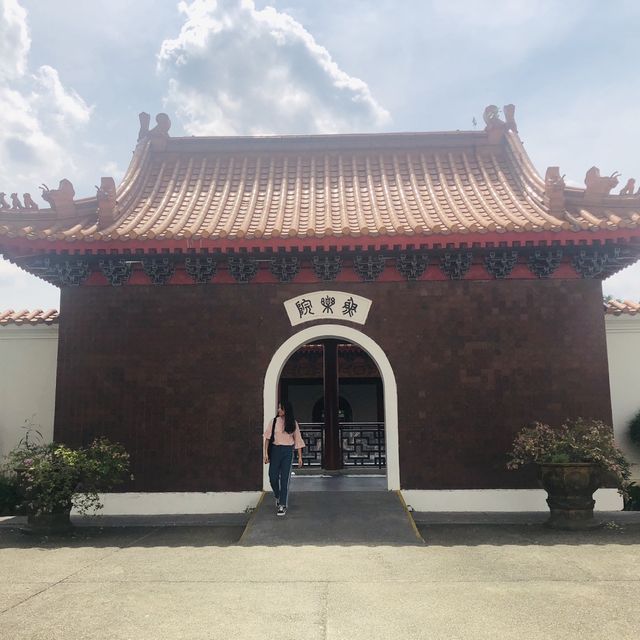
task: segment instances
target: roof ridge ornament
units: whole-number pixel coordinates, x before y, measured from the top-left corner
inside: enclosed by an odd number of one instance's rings
[[[634,195],[635,184],[636,182],[634,178],[629,178],[626,183],[624,187],[620,190],[619,195]],[[636,194],[635,195],[640,195],[640,189]]]
[[[551,166],[546,169],[545,179],[544,204],[548,207],[551,214],[557,216],[564,214],[565,210],[565,183],[564,179],[565,175],[560,175],[560,170],[558,166]]]
[[[42,184],[40,188],[42,192],[42,198],[50,204],[52,210],[56,212],[58,218],[62,218],[74,216],[76,212],[76,206],[74,201],[75,191],[73,185],[67,178],[60,180],[58,189],[49,189],[46,184]]]
[[[102,177],[100,186],[95,187],[97,191],[96,195],[98,216],[98,226],[102,229],[112,224],[115,220],[117,216],[116,186],[113,177]]]
[[[500,109],[495,105],[488,105],[483,112],[483,117],[485,124],[485,130],[488,134],[490,143],[498,143],[508,131],[512,131],[518,133],[517,125],[515,121],[515,104],[508,104],[503,106],[504,121],[500,117]]]
[[[585,197],[592,199],[600,199],[605,196],[609,195],[611,190],[618,185],[620,173],[616,171],[609,176],[601,176],[599,168],[593,165],[586,173],[584,181],[586,186]]]
[[[137,139],[138,143],[148,139],[150,140],[153,148],[159,150],[163,150],[166,146],[166,142],[169,137],[169,131],[171,127],[171,121],[169,117],[166,113],[158,113],[155,118],[156,126],[151,129],[149,128],[150,122],[150,114],[142,111],[139,115],[140,128]]]
[[[7,211],[35,211],[39,210],[39,207],[33,200],[30,193],[23,193],[23,201],[21,203],[17,192],[11,193],[10,195],[11,203],[7,202],[5,192],[0,192],[0,210]]]

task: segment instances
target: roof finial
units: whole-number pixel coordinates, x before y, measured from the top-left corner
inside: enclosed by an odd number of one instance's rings
[[[634,178],[629,178],[625,186],[619,193],[619,195],[634,195],[635,183],[636,182]]]
[[[140,127],[138,137],[138,142],[147,139],[151,139],[155,148],[163,148],[169,135],[169,131],[171,127],[171,122],[169,116],[165,113],[160,113],[156,115],[156,126],[149,130],[150,119],[150,115],[144,111],[139,114]]]
[[[565,187],[564,175],[560,176],[559,167],[555,166],[551,166],[547,168],[545,176],[545,191],[544,196],[545,202],[549,208],[550,212],[557,215],[563,213],[565,209],[565,195],[564,191]]]
[[[75,191],[71,182],[67,179],[60,180],[58,189],[49,189],[46,184],[41,185],[42,194],[42,198],[50,204],[52,209],[56,211],[58,217],[66,217],[73,216],[76,210],[74,201]]]
[[[592,166],[587,172],[585,176],[585,182],[586,188],[585,195],[588,196],[599,197],[609,195],[609,193],[618,183],[619,172],[612,173],[611,176],[600,176],[600,172],[599,168]]]
[[[20,210],[24,209],[24,207],[20,201],[17,193],[13,193],[12,192],[11,197],[12,207],[11,205],[12,210]]]
[[[96,196],[98,205],[98,224],[101,229],[113,223],[116,217],[116,188],[114,179],[111,177],[102,177],[100,187],[96,186],[97,192]]]
[[[515,105],[509,104],[504,106],[503,111],[505,118],[504,122],[500,117],[500,109],[495,105],[489,105],[484,109],[483,118],[486,124],[485,129],[489,136],[489,142],[494,143],[499,142],[503,135],[510,130],[517,133],[517,127],[514,116],[515,114]]]
[[[39,206],[34,202],[30,194],[31,193],[24,193],[23,196],[23,201],[26,209],[35,210],[39,210]]]

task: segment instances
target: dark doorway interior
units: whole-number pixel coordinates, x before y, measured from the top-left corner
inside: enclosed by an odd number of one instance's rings
[[[368,354],[357,345],[336,340],[325,340],[305,345],[293,354],[285,366],[280,381],[280,397],[289,400],[293,405],[307,445],[303,453],[304,467],[331,471],[380,470],[386,467],[384,431],[384,412],[382,380],[375,364]]]

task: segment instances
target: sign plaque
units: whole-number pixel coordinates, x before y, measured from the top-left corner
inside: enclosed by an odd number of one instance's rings
[[[329,320],[344,320],[364,325],[366,321],[372,302],[368,299],[351,293],[336,291],[315,291],[298,296],[284,302],[284,306],[292,326],[318,320],[324,321]]]

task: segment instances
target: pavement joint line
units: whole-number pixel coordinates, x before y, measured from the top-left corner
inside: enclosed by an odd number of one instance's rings
[[[44,588],[9,607],[0,611],[0,616],[1,616],[41,594],[68,580],[78,573],[103,560],[112,556],[121,551],[129,545],[124,545],[123,547],[119,547],[91,562],[65,577],[55,582],[50,583]],[[159,527],[130,542],[132,544],[136,544],[156,531],[161,528]]]
[[[495,579],[465,579],[458,580],[449,578],[444,580],[406,579],[385,578],[378,580],[362,580],[346,579],[328,580],[324,579],[310,580],[212,580],[170,580],[166,579],[150,580],[76,580],[67,584],[205,584],[233,585],[240,584],[268,585],[281,584],[285,585],[300,584],[324,584],[328,586],[338,584],[471,584],[497,584],[504,583],[508,584],[529,583],[535,584],[540,583],[588,584],[595,583],[625,583],[634,584],[640,582],[640,578],[636,579],[628,578],[617,578],[573,579],[548,577],[535,579],[527,577],[508,579],[503,578]],[[50,586],[58,585],[65,580],[62,580]]]
[[[327,640],[328,636],[328,619],[329,615],[328,604],[328,600],[329,588],[331,583],[328,581],[324,581],[324,588],[322,596],[322,626],[323,636],[325,640]]]

